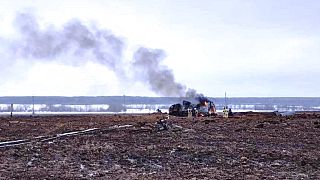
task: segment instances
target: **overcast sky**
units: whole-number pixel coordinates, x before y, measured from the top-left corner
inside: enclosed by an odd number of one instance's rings
[[[15,24],[18,13],[28,13],[34,16],[41,29],[58,29],[64,27],[66,23],[76,19],[86,26],[106,30],[111,33],[124,44],[122,59],[124,65],[131,62],[135,52],[140,46],[152,49],[162,49],[166,55],[161,64],[172,70],[176,82],[211,97],[223,97],[226,90],[228,97],[320,97],[320,1],[314,0],[162,0],[57,0],[53,1],[37,0],[0,0],[0,63],[1,67],[0,78],[0,96],[30,95],[95,96],[123,95],[152,96],[162,96],[150,88],[146,83],[132,79],[119,78],[119,73],[87,56],[79,57],[72,57],[68,54],[63,54],[50,60],[16,56],[9,53],[13,41],[18,44],[21,34]],[[128,67],[122,68],[129,73],[140,73]],[[81,63],[72,63],[78,59],[89,59]],[[74,59],[71,64],[69,59]]]

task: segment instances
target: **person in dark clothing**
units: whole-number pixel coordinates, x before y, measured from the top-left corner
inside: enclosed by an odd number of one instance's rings
[[[229,108],[228,115],[228,117],[232,117],[233,116],[233,112],[232,112],[231,108]]]

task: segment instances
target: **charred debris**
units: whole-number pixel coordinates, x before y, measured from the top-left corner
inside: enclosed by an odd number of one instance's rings
[[[182,104],[179,103],[171,105],[169,109],[169,115],[184,117],[201,117],[216,116],[216,107],[214,103],[206,97],[201,96],[196,98],[196,99],[198,102],[197,104],[193,104],[189,101],[183,100]]]

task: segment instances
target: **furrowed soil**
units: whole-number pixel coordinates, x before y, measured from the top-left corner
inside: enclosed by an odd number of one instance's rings
[[[297,114],[291,117],[280,117],[256,113],[248,113],[226,119],[221,117],[191,118],[171,117],[161,123],[155,123],[168,116],[164,114],[132,115],[90,115],[38,116],[0,117],[0,179],[320,179],[320,114],[315,113],[303,114]]]

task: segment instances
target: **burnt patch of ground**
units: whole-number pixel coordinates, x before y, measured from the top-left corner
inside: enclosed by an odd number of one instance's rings
[[[286,179],[320,179],[320,131],[318,127],[320,120],[318,115],[300,115],[289,117],[266,116],[257,114],[225,119],[218,117],[212,117],[192,119],[175,117],[166,120],[169,128],[161,131],[156,125],[157,120],[164,119],[166,115],[153,114],[149,115],[106,115],[15,117],[0,117],[0,138],[2,142],[11,140],[30,139],[39,136],[51,137],[56,134],[95,128],[99,129],[89,132],[55,138],[45,141],[34,139],[28,143],[11,146],[1,147],[0,152],[0,179],[107,179],[166,179]]]

